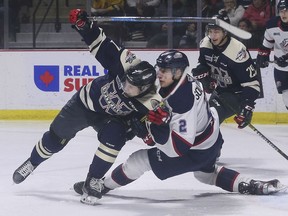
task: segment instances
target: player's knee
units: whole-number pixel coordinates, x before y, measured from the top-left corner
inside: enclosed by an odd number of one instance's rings
[[[60,137],[50,128],[50,130],[44,133],[43,137],[42,138],[39,142],[38,145],[39,145],[39,149],[42,149],[53,154],[54,153],[56,153],[63,149],[69,141],[69,139],[65,139]]]
[[[119,151],[124,145],[126,141],[126,128],[124,124],[120,121],[116,119],[112,119],[108,121],[107,121],[99,131],[98,134],[98,139],[103,145],[108,146],[108,147]]]
[[[123,171],[128,178],[131,179],[136,179],[138,178],[147,171],[151,170],[151,167],[149,162],[147,150],[146,149],[142,149],[135,152],[131,155],[129,157],[122,167]]]

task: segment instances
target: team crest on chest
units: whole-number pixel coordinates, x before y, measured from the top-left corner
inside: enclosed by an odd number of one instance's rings
[[[287,52],[288,50],[288,39],[287,38],[283,40],[280,44],[281,48],[285,51]]]
[[[133,110],[134,109],[127,104],[121,98],[118,94],[115,86],[115,82],[113,81],[109,83],[108,83],[101,88],[101,95],[99,98],[99,103],[105,112],[114,115],[114,114],[121,115],[126,115],[132,112]]]

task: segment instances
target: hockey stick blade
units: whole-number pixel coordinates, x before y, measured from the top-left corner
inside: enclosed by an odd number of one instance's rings
[[[251,33],[241,29],[226,22],[220,19],[216,18],[215,19],[215,24],[228,31],[229,32],[242,39],[245,39],[246,40],[251,38],[252,36],[252,34]]]

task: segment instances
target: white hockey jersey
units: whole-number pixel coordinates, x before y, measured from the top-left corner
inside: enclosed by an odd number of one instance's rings
[[[188,76],[186,78],[174,94],[169,97],[166,101],[166,105],[172,109],[172,117],[169,125],[159,126],[151,123],[149,129],[155,142],[157,147],[169,157],[178,157],[184,155],[188,150],[203,149],[208,149],[214,144],[218,137],[219,133],[219,122],[217,113],[214,108],[210,109],[201,83],[192,79],[192,77]]]
[[[280,16],[276,16],[269,20],[266,25],[266,29],[264,34],[263,45],[264,46],[271,49],[274,49],[274,58],[278,58],[284,55],[288,54],[288,27],[287,23],[286,25],[281,22],[281,20]],[[274,67],[279,70],[288,72],[288,66],[286,67],[280,67],[276,64],[274,64]]]

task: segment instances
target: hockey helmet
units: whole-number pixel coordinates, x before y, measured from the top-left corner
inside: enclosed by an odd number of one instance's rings
[[[215,18],[220,19],[230,24],[230,20],[228,16],[226,11],[224,10],[220,10],[218,14],[213,16],[212,18]],[[227,31],[222,28],[222,27],[219,26],[215,23],[208,23],[207,28],[207,30],[210,29],[220,28],[224,30],[225,31]]]
[[[278,11],[288,9],[288,0],[280,0],[277,5],[277,7]]]
[[[187,56],[182,52],[175,50],[168,50],[159,55],[159,56],[156,61],[156,65],[161,68],[172,68],[170,69],[177,68],[181,68],[184,72],[184,70],[188,65],[189,67],[189,62]]]
[[[156,79],[156,71],[154,67],[146,61],[141,61],[140,63],[128,69],[122,79],[123,86],[125,86],[125,83],[128,82],[132,85],[138,87],[141,95],[145,93],[151,86],[154,86],[154,83]]]

